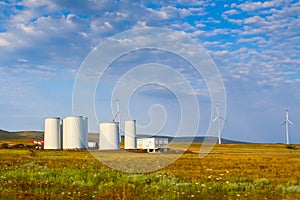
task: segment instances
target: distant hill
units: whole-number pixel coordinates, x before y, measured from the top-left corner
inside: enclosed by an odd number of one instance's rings
[[[11,132],[4,130],[0,129],[0,140],[9,140],[22,139],[27,140],[32,139],[36,139],[43,140],[44,134],[43,132],[37,131],[25,131]]]
[[[168,138],[169,142],[203,142],[205,138],[209,140],[206,141],[217,142],[217,138],[213,137],[206,137],[202,136],[194,137],[179,137],[161,136],[154,136],[157,137],[161,137]],[[234,140],[223,139],[222,137],[222,144],[245,144],[249,142],[236,141]],[[95,142],[99,142],[99,134],[97,133],[89,133],[89,141]],[[151,137],[153,136],[145,135],[141,135],[137,134],[137,137],[141,138],[144,137]],[[124,141],[124,137],[122,134],[121,139],[123,141]]]
[[[43,140],[44,138],[44,133],[39,131],[27,131],[11,132],[4,130],[0,130],[0,140],[7,140],[22,139],[27,140],[34,139]],[[160,136],[154,136],[157,137],[167,137],[169,140],[169,142],[203,142],[205,138],[204,136],[192,137],[180,137]],[[225,139],[222,138],[222,144],[238,144],[249,143],[247,142],[237,141]],[[97,133],[89,133],[89,141],[95,142],[99,142],[99,134]],[[209,137],[205,139],[208,139],[209,141],[216,142],[218,138],[210,137]],[[146,135],[137,135],[137,137],[150,137],[152,136]],[[122,136],[122,141],[124,141],[124,136]]]
[[[208,142],[217,143],[218,139],[219,138],[214,137],[210,137],[199,136],[195,137],[167,137],[169,138],[169,142],[204,142],[205,138],[207,143]],[[222,138],[221,140],[222,144],[244,144],[249,142],[238,141],[226,139]]]
[[[3,133],[3,134],[8,133],[10,132],[5,130],[0,129],[0,134]]]

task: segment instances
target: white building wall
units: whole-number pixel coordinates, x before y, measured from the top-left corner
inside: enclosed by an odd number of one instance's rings
[[[88,118],[86,117],[82,117],[83,124],[82,128],[83,127],[81,135],[82,140],[81,143],[82,141],[82,145],[84,148],[88,148]]]
[[[134,120],[128,120],[130,121],[125,121],[125,127],[124,132],[125,130],[124,143],[124,149],[136,149],[136,121]]]
[[[47,117],[49,118],[45,118],[44,131],[44,149],[60,149],[62,148],[61,139],[62,139],[60,122],[60,118],[52,117]]]
[[[113,150],[120,149],[119,129],[119,124],[116,122],[108,122],[104,123],[100,123],[99,127],[100,127],[99,145],[99,149],[102,150]]]
[[[85,124],[87,121],[87,119],[85,123],[81,116],[70,116],[63,119],[63,149],[86,149],[88,145],[86,139],[87,129]]]
[[[137,138],[137,148],[140,149],[164,149],[168,148],[168,138]]]

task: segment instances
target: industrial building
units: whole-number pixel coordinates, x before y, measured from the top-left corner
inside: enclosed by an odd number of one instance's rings
[[[168,138],[152,137],[150,138],[137,138],[137,148],[140,149],[145,149],[149,152],[155,152],[159,150],[167,150],[168,148]]]
[[[49,117],[45,118],[44,143],[44,149],[88,149],[88,120],[86,117],[78,116],[69,116],[62,119],[55,117]]]
[[[159,150],[167,150],[168,148],[168,138],[153,137],[147,138],[137,138],[136,131],[136,120],[129,120],[124,122],[125,127],[124,130],[124,149],[146,149],[148,153],[149,152],[155,152]],[[99,146],[99,150],[116,150],[120,149],[120,139],[119,123],[117,122],[103,122],[105,123],[100,123],[99,128],[100,126]]]
[[[99,150],[120,150],[120,130],[118,122],[104,122],[99,124],[99,145],[95,142],[88,142],[88,120],[86,117],[78,116],[69,116],[62,119],[58,117],[49,117],[45,118],[44,143],[44,149],[78,149],[99,148]],[[124,149],[145,149],[149,152],[155,152],[159,150],[168,150],[168,138],[153,137],[147,138],[137,138],[136,131],[136,120],[128,120],[124,122],[125,127],[124,130]]]

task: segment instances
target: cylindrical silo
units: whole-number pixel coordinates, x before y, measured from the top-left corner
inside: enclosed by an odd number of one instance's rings
[[[84,127],[84,121],[82,117],[80,116],[68,116],[70,117],[65,117],[63,120],[63,149],[84,149],[87,147],[87,143],[86,146],[83,141],[85,141],[85,131],[82,130],[86,129]]]
[[[116,122],[107,122],[105,123],[100,123],[100,130],[99,145],[99,149],[102,150],[113,150],[120,149],[119,132],[119,124]]]
[[[124,149],[136,149],[136,121],[134,120],[127,120],[129,121],[125,121],[125,134]]]
[[[82,136],[82,145],[85,146],[83,147],[87,149],[88,147],[88,118],[86,117],[82,117],[83,122],[83,126],[82,126],[83,128],[81,136]]]
[[[62,147],[61,139],[62,139],[61,129],[60,122],[60,118],[54,117],[47,117],[46,119],[45,117],[44,135],[44,149],[61,149]]]

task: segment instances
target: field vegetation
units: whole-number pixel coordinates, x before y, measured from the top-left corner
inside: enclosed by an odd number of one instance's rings
[[[0,149],[0,199],[273,199],[300,199],[300,153],[299,146],[294,146],[290,148],[285,145],[237,144],[216,145],[212,152],[204,158],[199,158],[198,154],[201,144],[195,143],[190,146],[186,154],[181,155],[176,161],[161,170],[144,174],[132,174],[118,171],[110,168],[101,163],[88,151],[73,151],[39,150],[27,147],[19,148],[6,148]],[[126,160],[122,153],[115,153],[113,159],[117,159],[121,162]],[[139,165],[146,165],[146,162],[140,162]],[[140,157],[145,154],[136,154]]]

